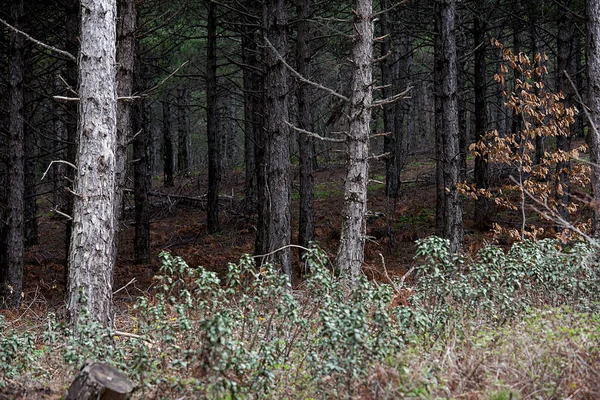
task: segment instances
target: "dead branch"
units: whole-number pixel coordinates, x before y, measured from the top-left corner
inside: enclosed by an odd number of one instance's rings
[[[388,98],[373,102],[370,106],[372,108],[377,107],[381,107],[385,105],[392,104],[400,100],[404,99],[408,99],[410,98],[409,93],[412,91],[413,87],[408,87],[407,89],[402,92],[392,96]]]
[[[52,51],[63,56],[64,56],[73,61],[77,61],[77,58],[75,56],[68,52],[49,45],[42,42],[36,39],[24,32],[18,29],[2,19],[0,19],[0,23],[1,23],[11,30],[20,35],[21,35],[28,40],[42,47]]]
[[[324,137],[321,136],[317,134],[303,129],[295,126],[287,121],[285,121],[286,125],[287,125],[293,129],[300,133],[306,134],[308,136],[313,137],[320,140],[325,141],[339,143],[344,143],[345,139],[328,138]]]
[[[330,88],[324,86],[318,83],[311,81],[304,77],[285,61],[283,57],[279,53],[265,35],[264,40],[267,45],[275,55],[279,61],[281,61],[286,68],[295,76],[302,82],[303,82],[328,93],[333,96],[337,97],[349,103],[349,98],[337,92]]]

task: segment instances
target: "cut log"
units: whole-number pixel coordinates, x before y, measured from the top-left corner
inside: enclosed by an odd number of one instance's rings
[[[87,361],[69,388],[66,400],[86,400],[90,399],[113,400],[124,400],[129,399],[136,385],[131,381],[122,373],[115,368],[105,364]]]

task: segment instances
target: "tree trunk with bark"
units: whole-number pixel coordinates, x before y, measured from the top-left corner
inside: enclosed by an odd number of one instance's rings
[[[300,158],[300,202],[298,244],[307,248],[313,239],[314,231],[314,182],[313,175],[314,153],[314,140],[311,136],[300,133],[298,137]],[[310,0],[299,0],[297,7],[298,22],[297,31],[296,58],[297,70],[303,77],[309,77],[310,65],[310,33],[309,24]],[[311,87],[305,83],[299,82],[296,94],[298,104],[298,124],[301,129],[312,132],[311,95]]]
[[[164,187],[174,187],[174,171],[173,148],[173,143],[171,129],[170,93],[167,89],[164,94],[162,105],[163,111],[162,129],[163,141],[163,163]]]
[[[385,159],[386,171],[386,196],[395,198],[399,196],[400,192],[400,173],[397,162],[399,156],[396,152],[398,146],[396,145],[398,138],[397,133],[402,131],[399,129],[395,129],[394,122],[394,110],[395,104],[387,104],[383,106],[383,129],[387,134],[384,138],[384,151],[387,155]],[[382,0],[380,6],[382,13],[380,18],[381,34],[384,38],[381,42],[381,57],[385,57],[381,64],[382,98],[389,98],[395,88],[394,84],[394,70],[398,70],[399,74],[403,72],[398,69],[393,67],[397,57],[392,52],[393,47],[390,32],[390,18],[389,1]],[[399,114],[399,122],[402,123],[401,114]],[[399,75],[395,77],[399,80]]]
[[[64,12],[65,14],[64,22],[66,29],[65,50],[74,55],[79,53],[80,47],[80,0],[67,0]],[[75,164],[78,144],[78,121],[79,115],[77,105],[71,101],[64,105],[67,112],[66,126],[67,132],[67,138],[66,161]],[[69,59],[66,62],[66,73],[65,80],[68,86],[65,95],[70,96],[72,91],[77,91],[79,78],[78,65],[76,61]],[[65,265],[64,276],[65,286],[67,285],[69,273],[68,268],[73,220],[69,218],[66,223],[65,256]],[[73,190],[73,184],[75,177],[75,172],[73,168],[67,168],[65,175],[66,186]],[[65,214],[72,216],[74,199],[71,193],[67,193],[66,197]]]
[[[355,34],[352,52],[352,69],[351,94],[349,112],[349,130],[346,138],[347,154],[347,170],[344,194],[344,205],[340,243],[337,253],[336,265],[338,269],[354,279],[361,273],[362,264],[364,260],[364,251],[366,232],[367,192],[369,165],[369,142],[372,100],[372,88],[373,40],[374,36],[373,25],[373,5],[372,0],[357,0],[353,25]]]
[[[133,148],[134,198],[134,216],[135,224],[134,247],[134,261],[138,264],[148,263],[151,259],[150,248],[150,207],[148,195],[151,188],[150,149],[151,133],[149,119],[151,112],[147,99],[141,99],[133,104],[132,117],[133,130],[136,134],[133,139]],[[142,73],[142,69],[139,62],[135,63],[134,84],[135,92],[141,92],[146,89],[145,84],[146,80]],[[137,45],[135,49],[140,49]]]
[[[594,237],[600,238],[600,209],[598,206],[600,203],[600,140],[599,132],[600,128],[600,0],[587,0],[587,7],[588,26],[587,49],[587,65],[589,85],[588,101],[590,120],[590,131],[591,137],[590,156],[592,163],[592,173],[591,180],[595,202],[594,209],[594,213],[592,226]]]
[[[117,19],[117,77],[117,96],[123,98],[131,97],[133,93],[133,88],[136,52],[136,40],[135,36],[137,21],[136,0],[118,0]],[[127,167],[127,155],[128,141],[133,137],[132,116],[132,99],[121,99],[117,105],[117,138],[115,158],[115,177],[116,181],[115,196],[115,205],[116,233],[114,237],[118,238],[119,222],[122,218],[123,204],[123,195],[126,183]],[[118,240],[114,240],[113,252],[112,256],[116,261]]]
[[[572,41],[574,33],[574,27],[573,22],[569,16],[570,0],[562,0],[558,2],[558,15],[557,60],[556,83],[558,92],[562,92],[565,97],[564,103],[565,107],[569,107],[572,99],[572,91],[571,86],[567,78],[567,73],[572,79],[575,75],[571,69],[572,65]],[[559,161],[556,166],[556,175],[555,194],[557,202],[557,210],[561,217],[567,222],[570,218],[567,209],[570,202],[569,177],[570,161]],[[570,130],[563,134],[559,134],[556,138],[557,151],[568,152],[571,147],[571,139]],[[561,225],[556,228],[560,229]]]
[[[245,167],[245,205],[247,212],[252,213],[257,212],[257,142],[261,136],[262,118],[262,101],[263,97],[262,82],[262,67],[259,62],[259,52],[257,46],[257,42],[259,34],[254,26],[257,22],[248,18],[242,30],[242,58],[244,66],[243,71],[244,121],[244,145]],[[247,1],[249,9],[261,9],[255,0]],[[260,20],[260,14],[257,19]]]
[[[8,113],[7,150],[8,155],[7,172],[7,197],[6,228],[6,248],[5,265],[1,265],[0,288],[0,294],[5,306],[17,308],[21,305],[23,284],[24,228],[24,196],[25,192],[24,159],[24,136],[25,132],[24,107],[25,37],[12,31],[10,35],[8,75],[8,95],[9,99]],[[13,25],[20,30],[24,16],[24,0],[17,0],[10,9]]]
[[[113,316],[112,309],[114,257],[112,253],[115,237],[115,158],[117,129],[116,61],[116,0],[82,0],[81,31],[81,49],[79,57],[79,99],[78,151],[76,164],[74,209],[69,266],[68,299],[67,304],[71,325],[77,328],[84,306],[89,311],[89,318],[108,327],[112,325]]]
[[[487,46],[485,35],[487,27],[487,23],[482,14],[483,10],[477,10],[480,12],[475,16],[473,28],[473,35],[475,52],[474,75],[475,113],[475,142],[479,141],[483,138],[487,131],[487,102],[486,93],[487,89],[486,60],[485,58]],[[487,156],[483,155],[476,155],[474,163],[474,180],[475,184],[478,189],[488,189],[489,185],[488,168]],[[488,198],[484,196],[480,196],[477,200],[475,208],[474,219],[475,224],[480,228],[487,228],[489,221],[490,206]]]
[[[220,179],[220,168],[218,134],[217,101],[217,26],[216,3],[211,0],[208,4],[208,31],[207,54],[207,77],[206,81],[207,107],[207,127],[208,149],[208,187],[207,210],[207,228],[209,233],[216,233],[219,229],[219,204],[218,199]]]
[[[190,116],[189,99],[190,93],[187,87],[178,88],[178,169],[179,172],[189,172],[189,145],[190,123]]]
[[[24,129],[24,154],[26,154],[24,161],[24,178],[25,182],[24,205],[24,224],[25,246],[31,246],[39,243],[39,235],[37,213],[38,209],[37,202],[37,181],[36,172],[39,158],[37,154],[39,147],[36,135],[33,128],[25,124]],[[27,107],[25,107],[24,116],[28,114]],[[26,103],[29,96],[25,95]]]
[[[460,143],[458,119],[457,92],[457,68],[455,27],[456,9],[456,0],[436,0],[435,7],[436,28],[434,77],[436,88],[436,132],[438,148],[438,179],[442,180],[441,186],[438,182],[438,200],[442,201],[437,208],[442,208],[443,236],[450,241],[450,251],[456,253],[462,248],[463,238],[462,204],[456,186],[460,178]]]
[[[291,241],[291,184],[290,161],[290,135],[287,123],[289,119],[288,110],[288,74],[286,68],[273,51],[266,45],[264,58],[266,70],[265,79],[265,94],[266,98],[264,112],[265,127],[263,131],[264,139],[261,144],[264,152],[264,163],[259,168],[265,168],[265,179],[263,186],[258,189],[262,192],[259,198],[260,206],[264,209],[261,217],[266,219],[266,224],[259,224],[259,229],[266,229],[263,235],[266,240],[264,247],[265,253],[272,253],[266,258],[291,278],[291,252],[288,246]],[[288,26],[285,0],[267,0],[264,4],[264,13],[266,21],[266,38],[282,57],[286,57],[288,50],[287,30]]]

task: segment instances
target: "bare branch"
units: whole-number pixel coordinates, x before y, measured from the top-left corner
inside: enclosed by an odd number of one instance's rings
[[[78,97],[73,97],[57,96],[53,96],[54,99],[64,101],[80,101],[80,98]]]
[[[337,97],[347,102],[349,101],[349,98],[337,92],[330,88],[324,86],[318,83],[311,81],[304,77],[291,66],[287,63],[268,39],[265,35],[264,41],[267,45],[275,55],[279,61],[281,61],[286,68],[295,76],[302,82],[308,84],[328,93],[333,96]]]
[[[54,160],[52,161],[51,161],[46,170],[43,174],[41,178],[41,180],[43,180],[47,174],[53,164],[58,163],[66,164],[76,170],[77,170],[77,167],[73,164],[67,161],[63,160]]]
[[[538,205],[542,207],[542,210],[532,205],[532,209],[540,214],[544,218],[549,221],[552,221],[584,238],[589,244],[600,248],[600,245],[597,240],[591,237],[587,234],[562,217],[558,212],[554,210],[548,205],[547,200],[542,201],[529,191],[522,186],[515,178],[511,176],[510,179],[515,183],[520,186],[521,190],[533,201]]]
[[[78,94],[75,89],[72,88],[63,77],[59,75],[59,78],[65,85],[70,92],[77,96]]]
[[[113,296],[115,295],[126,288],[130,285],[133,284],[136,280],[136,278],[134,277],[125,285],[117,290],[113,292]]]
[[[153,87],[143,92],[140,96],[146,96],[163,85],[189,62],[189,60],[183,62],[178,68],[166,77],[163,80]]]
[[[59,209],[53,208],[55,209],[51,209],[50,211],[65,217],[69,220],[73,220],[73,217],[69,215],[58,210]]]
[[[369,159],[373,159],[377,160],[382,158],[386,158],[390,156],[391,153],[390,152],[386,152],[378,155],[373,155],[369,157]]]
[[[69,52],[62,50],[44,43],[32,37],[26,33],[20,30],[8,23],[2,19],[0,19],[0,23],[1,23],[11,30],[18,34],[23,36],[28,40],[42,47],[52,51],[65,57],[73,61],[77,61],[77,58]]]
[[[285,121],[286,125],[287,125],[298,132],[320,140],[325,141],[339,143],[344,143],[345,139],[328,138],[324,137],[321,136],[317,134],[303,129],[295,126],[287,121]]]
[[[409,94],[413,88],[412,87],[408,87],[405,91],[402,92],[392,96],[388,98],[373,102],[370,107],[380,107],[385,105],[392,104],[400,100],[410,98]]]
[[[582,99],[582,97],[573,81],[567,71],[563,71],[563,72],[567,78],[575,92],[578,101],[581,105],[588,120],[591,126],[597,142],[600,137],[598,132],[598,128],[595,125],[593,121],[589,112],[589,109]]]

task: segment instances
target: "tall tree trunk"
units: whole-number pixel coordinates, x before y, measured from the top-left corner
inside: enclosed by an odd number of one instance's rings
[[[116,0],[82,0],[81,37],[81,50],[79,58],[80,82],[79,96],[80,100],[79,109],[80,113],[78,129],[79,142],[76,166],[74,210],[69,261],[68,308],[71,324],[77,329],[83,306],[88,309],[90,319],[110,327],[113,319],[112,308],[114,258],[111,251],[115,237],[115,156],[117,131],[116,70]]]
[[[190,119],[189,97],[190,93],[187,87],[178,88],[178,168],[178,172],[185,172],[189,171],[189,141]]]
[[[386,196],[395,198],[399,196],[400,192],[400,172],[398,167],[397,158],[401,156],[395,152],[398,147],[396,144],[399,139],[397,134],[402,132],[400,128],[395,130],[394,121],[394,104],[388,104],[383,106],[383,129],[387,134],[384,138],[384,153],[388,153],[385,159],[386,171]],[[384,38],[381,42],[381,57],[385,57],[381,65],[382,94],[383,98],[389,98],[395,88],[393,84],[394,80],[394,63],[396,60],[396,56],[392,54],[392,41],[390,33],[390,18],[389,1],[382,0],[380,5],[382,13],[380,18],[381,34]],[[398,113],[399,121],[402,125],[402,113]],[[399,75],[404,71],[400,71],[400,68],[396,68]],[[400,58],[404,55],[400,53]],[[399,76],[395,78],[399,80]]]
[[[488,120],[487,117],[487,105],[486,92],[487,86],[486,65],[486,61],[485,57],[487,48],[485,36],[487,24],[482,14],[483,9],[479,9],[474,21],[473,31],[474,45],[475,50],[474,55],[475,59],[474,66],[475,118],[475,142],[480,141],[486,133]],[[476,155],[474,163],[474,178],[475,184],[478,189],[488,189],[489,184],[487,155]],[[480,228],[486,228],[489,223],[489,216],[490,206],[488,198],[484,196],[480,196],[476,202],[474,217],[475,225]]]
[[[24,82],[25,56],[25,40],[23,36],[11,31],[10,35],[8,75],[8,95],[9,99],[7,143],[8,162],[7,171],[7,187],[6,242],[6,264],[1,266],[0,287],[0,294],[6,306],[18,308],[21,302],[23,287],[24,223],[24,195],[25,191],[24,182]],[[11,15],[13,24],[16,28],[21,28],[24,12],[24,0],[17,0],[11,7]]]
[[[136,37],[135,39],[137,17],[135,0],[118,0],[117,18],[117,73],[116,80],[118,97],[131,97],[133,93],[133,88],[136,48]],[[112,256],[116,263],[118,242],[119,222],[122,218],[124,189],[126,184],[127,166],[127,154],[128,140],[133,137],[132,118],[132,100],[119,100],[117,106],[117,137],[115,157],[115,232],[115,240],[113,241]]]
[[[290,161],[290,138],[289,127],[285,124],[289,121],[288,110],[288,83],[287,70],[271,49],[267,46],[264,59],[266,68],[265,85],[265,93],[266,97],[264,117],[265,123],[264,136],[264,166],[266,174],[266,179],[263,186],[259,189],[262,193],[259,201],[267,208],[263,216],[267,222],[265,239],[266,243],[265,250],[269,253],[273,253],[267,259],[273,262],[280,270],[291,278],[291,252],[288,246],[291,241],[291,184]],[[286,0],[267,0],[264,4],[264,10],[266,22],[266,37],[281,56],[286,57],[288,53]],[[259,230],[266,227],[259,225]]]
[[[65,8],[65,16],[64,21],[66,29],[65,49],[71,54],[78,54],[80,49],[80,0],[67,0]],[[79,114],[77,105],[72,102],[64,105],[67,112],[66,128],[67,130],[67,156],[66,160],[75,165],[78,145],[78,124]],[[76,61],[70,59],[66,61],[66,74],[65,81],[69,87],[66,92],[70,96],[70,92],[78,90],[78,82],[79,78],[78,65]],[[69,274],[68,268],[73,224],[73,219],[68,219],[66,223],[65,254],[65,264],[64,275],[65,287],[67,287]],[[75,177],[75,171],[71,168],[67,168],[65,172],[65,177],[66,185],[72,189],[72,187]],[[66,196],[66,205],[65,210],[66,214],[72,216],[73,214],[74,199],[70,192]]]
[[[566,108],[570,106],[572,90],[566,75],[567,73],[573,78],[575,74],[571,71],[572,42],[574,31],[573,21],[569,18],[569,8],[571,4],[571,0],[562,0],[558,2],[558,27],[557,50],[557,73],[556,80],[558,92],[562,92],[565,96],[564,104]],[[559,161],[556,166],[556,189],[557,211],[565,221],[569,221],[569,214],[567,208],[570,202],[569,177],[570,161]],[[571,136],[568,130],[564,135],[560,133],[557,137],[557,151],[568,152],[571,146]]]
[[[134,130],[137,134],[133,140],[134,176],[134,213],[135,225],[134,248],[134,260],[136,264],[141,264],[150,262],[151,258],[150,249],[150,206],[148,196],[151,186],[150,162],[149,145],[151,132],[148,119],[151,111],[147,104],[147,100],[142,100],[134,103],[133,116],[133,124]],[[140,89],[144,84],[140,82],[135,85]],[[136,77],[136,82],[140,79]]]
[[[314,153],[314,140],[310,135],[298,134],[300,161],[300,203],[298,245],[307,247],[313,239],[314,231],[314,184],[313,175]],[[296,59],[297,69],[302,76],[308,77],[310,69],[310,51],[309,46],[310,38],[309,21],[310,0],[299,0],[297,8],[298,19],[297,32]],[[298,123],[300,128],[312,132],[311,97],[311,90],[307,84],[299,82],[296,94],[298,105]]]
[[[217,26],[216,3],[212,1],[208,1],[208,32],[207,55],[207,78],[206,82],[207,104],[207,126],[208,148],[208,186],[207,209],[207,227],[209,233],[216,233],[219,229],[219,207],[218,200],[220,177],[220,168],[218,134],[217,103]]]
[[[590,119],[589,123],[590,127],[591,140],[590,153],[592,164],[592,173],[591,182],[595,201],[594,210],[593,221],[592,225],[594,237],[600,238],[600,209],[597,204],[600,204],[600,99],[600,0],[587,0],[587,7],[588,26],[587,49],[587,64],[589,85],[588,102]]]
[[[369,166],[369,140],[371,117],[372,91],[373,35],[373,5],[372,0],[357,0],[353,23],[355,35],[352,53],[352,70],[351,93],[349,115],[349,131],[346,138],[347,154],[347,171],[345,183],[344,202],[341,237],[336,259],[336,265],[339,270],[345,272],[354,279],[361,273],[362,264],[364,260],[364,251],[366,231],[367,193]]]
[[[163,109],[162,131],[163,139],[163,163],[164,187],[173,187],[174,183],[173,168],[174,170],[173,149],[173,145],[171,129],[170,93],[166,89],[162,103]]]
[[[244,65],[243,73],[244,119],[245,184],[245,200],[246,210],[252,213],[257,210],[257,162],[256,164],[257,141],[260,137],[260,132],[262,125],[262,90],[261,85],[262,79],[261,72],[261,68],[259,64],[255,30],[252,23],[249,20],[243,29],[242,36],[242,57]],[[250,6],[251,10],[260,7],[252,0]]]
[[[150,248],[150,206],[148,196],[151,186],[151,169],[150,146],[152,135],[149,118],[150,120],[151,110],[148,99],[141,99],[133,103],[132,116],[132,127],[135,134],[132,145],[133,149],[134,209],[135,230],[134,239],[134,260],[136,264],[148,263],[151,259]],[[135,49],[134,74],[134,92],[140,93],[147,89],[147,80],[139,59],[140,49],[139,41],[136,41]],[[137,16],[138,22],[140,18],[139,12]]]
[[[38,148],[37,138],[32,128],[26,125],[24,126],[24,151],[27,156],[24,161],[25,196],[24,205],[24,224],[25,246],[31,246],[39,243],[39,238],[37,214],[37,188],[36,169],[39,157],[37,156]],[[25,110],[24,114],[28,113]]]
[[[443,203],[437,207],[443,207],[443,234],[450,242],[450,251],[456,253],[462,248],[463,238],[462,204],[456,187],[460,177],[460,156],[457,96],[457,68],[455,27],[456,9],[456,0],[436,0],[436,12],[435,70],[434,70],[437,100],[436,113],[436,133],[439,143],[439,157],[436,163],[441,163],[440,174],[443,184],[438,190],[443,190]]]

